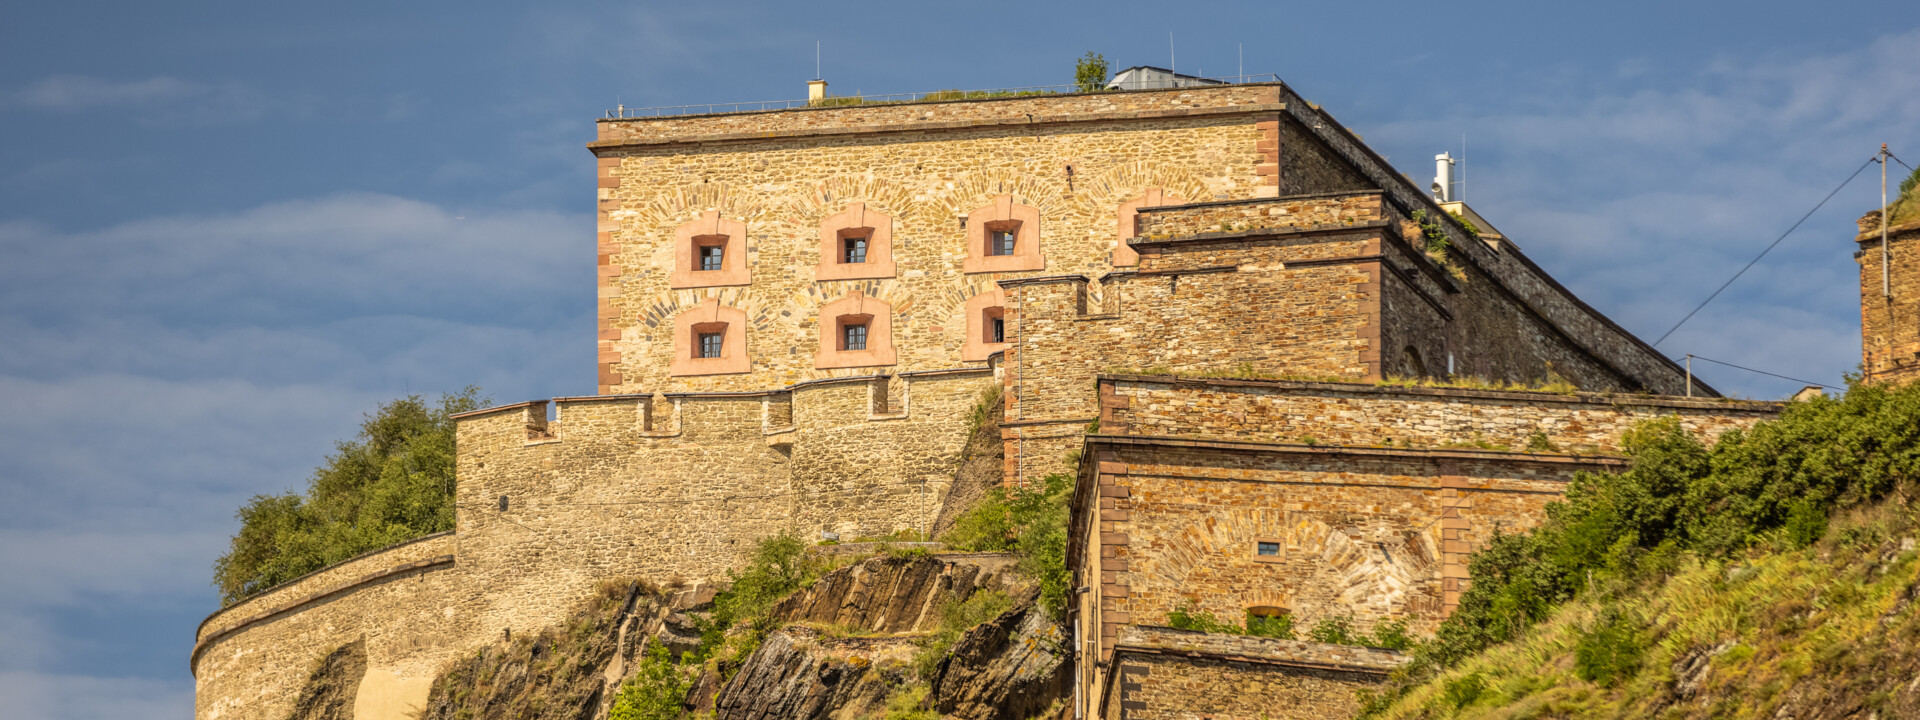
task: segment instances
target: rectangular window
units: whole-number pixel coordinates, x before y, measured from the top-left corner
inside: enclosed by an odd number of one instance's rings
[[[859,325],[845,325],[843,331],[843,345],[842,350],[867,350],[867,325],[861,324]]]
[[[1010,256],[1015,254],[1015,233],[1010,230],[997,230],[989,229],[987,254],[991,256]]]
[[[852,237],[844,239],[843,262],[849,264],[866,263],[868,239],[863,237]]]
[[[990,342],[995,343],[1001,343],[1005,342],[1004,335],[1004,319],[999,317],[990,318],[989,325],[989,334]]]
[[[698,334],[697,353],[696,357],[703,358],[721,358],[724,333],[715,333],[702,333]]]
[[[1280,552],[1280,546],[1278,542],[1273,542],[1261,541],[1257,543],[1257,554],[1261,556],[1278,556]]]
[[[718,271],[723,268],[724,250],[724,245],[703,245],[698,247],[699,257],[699,270],[704,271]]]

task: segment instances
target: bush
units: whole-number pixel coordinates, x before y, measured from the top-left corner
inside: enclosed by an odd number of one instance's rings
[[[1308,632],[1308,639],[1317,642],[1332,644],[1349,645],[1360,644],[1356,641],[1365,637],[1353,635],[1352,616],[1336,616],[1321,619]]]
[[[794,532],[790,530],[759,540],[746,566],[740,572],[732,573],[729,587],[715,596],[713,610],[704,624],[699,655],[702,659],[724,644],[727,631],[739,624],[745,624],[755,637],[772,628],[767,613],[772,607],[791,593],[816,579],[825,568],[806,551],[806,543]]]
[[[1283,614],[1272,616],[1259,616],[1249,612],[1246,621],[1246,635],[1293,640],[1295,636],[1293,617],[1289,614]]]
[[[1064,617],[1067,598],[1071,590],[1071,576],[1065,564],[1069,514],[1074,478],[1065,474],[1053,474],[1032,485],[1013,488],[994,488],[958,519],[940,539],[953,549],[980,552],[1013,552],[1018,558],[1018,569],[1038,584],[1041,592],[1039,603],[1055,619]]]
[[[1694,439],[1673,416],[1641,423],[1622,440],[1633,465],[1619,474],[1580,473],[1570,484],[1564,500],[1548,505],[1546,521],[1528,533],[1496,535],[1469,560],[1473,582],[1433,641],[1420,645],[1405,682],[1415,683],[1492,645],[1517,637],[1560,605],[1591,588],[1628,587],[1669,574],[1689,553],[1718,558],[1763,543],[1807,544],[1820,539],[1834,510],[1876,500],[1898,486],[1920,478],[1920,384],[1892,387],[1853,384],[1842,398],[1789,403],[1776,420],[1724,433],[1711,448]],[[1592,677],[1614,679],[1631,673],[1638,656],[1623,619],[1613,618],[1597,627],[1581,640]]]
[[[363,553],[428,534],[454,528],[454,425],[449,416],[481,407],[477,388],[469,387],[457,394],[443,395],[435,407],[416,394],[382,404],[375,413],[366,417],[355,440],[340,442],[311,477],[306,494],[257,495],[236,513],[242,525],[226,552],[215,562],[213,582],[229,605],[284,582]]]
[[[694,681],[693,673],[673,660],[663,646],[655,644],[642,659],[635,675],[620,687],[608,715],[609,720],[673,720],[681,715],[685,698]]]
[[[1581,634],[1576,647],[1575,672],[1582,679],[1609,687],[1615,686],[1638,670],[1645,647],[1638,624],[1622,613],[1610,612],[1593,626]]]

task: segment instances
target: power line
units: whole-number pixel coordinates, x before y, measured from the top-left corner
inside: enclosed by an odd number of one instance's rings
[[[1888,151],[1886,154],[1911,172],[1916,172],[1915,168],[1913,166],[1909,165],[1899,158]]]
[[[1697,355],[1691,355],[1692,359],[1703,360],[1725,366],[1760,374],[1820,387],[1838,389],[1833,386],[1802,379],[1795,378],[1733,364]],[[1679,358],[1674,361],[1679,362]]]
[[[1767,254],[1823,206],[1842,189],[1873,163],[1874,159],[1869,159],[1827,196],[1804,215],[1785,232],[1757,256],[1736,273],[1652,344],[1657,346],[1683,325]]]

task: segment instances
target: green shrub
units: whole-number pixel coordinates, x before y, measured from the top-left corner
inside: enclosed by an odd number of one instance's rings
[[[1582,633],[1577,643],[1575,657],[1575,672],[1582,679],[1609,687],[1615,686],[1638,670],[1645,648],[1645,643],[1638,624],[1622,613],[1610,612],[1593,626]]]
[[[1323,618],[1308,631],[1308,639],[1316,642],[1345,645],[1354,645],[1365,636],[1355,636],[1352,626],[1353,618],[1349,615]]]
[[[1495,534],[1469,561],[1473,583],[1431,641],[1415,648],[1416,661],[1398,687],[1407,687],[1492,645],[1512,639],[1587,588],[1629,585],[1671,574],[1691,554],[1717,558],[1761,543],[1782,541],[1801,546],[1821,538],[1833,511],[1882,498],[1895,486],[1920,477],[1920,384],[1892,387],[1853,384],[1842,398],[1788,403],[1777,419],[1724,433],[1711,448],[1698,441],[1673,416],[1644,422],[1622,437],[1632,467],[1621,473],[1579,473],[1562,501],[1548,505],[1545,522],[1525,534]],[[1607,625],[1586,641],[1595,678],[1626,671],[1630,637]]]
[[[1295,639],[1295,633],[1293,619],[1290,614],[1282,614],[1271,616],[1261,616],[1248,612],[1246,620],[1246,635],[1292,640]]]
[[[1404,618],[1377,623],[1371,635],[1365,638],[1363,644],[1368,646],[1394,650],[1405,650],[1415,646],[1415,641],[1412,636],[1408,634],[1408,626]]]
[[[220,589],[224,603],[230,604],[328,565],[427,534],[454,529],[454,424],[449,416],[481,407],[477,388],[470,387],[457,394],[443,395],[435,407],[416,394],[386,402],[364,420],[356,439],[335,444],[335,452],[312,474],[306,494],[256,495],[237,512],[242,525],[226,552],[215,563],[213,584]]]
[[[1064,474],[1053,474],[1029,486],[991,489],[971,508],[960,516],[941,539],[948,547],[958,550],[980,552],[1013,552],[1018,558],[1018,570],[1041,586],[1040,604],[1054,618],[1064,617],[1067,596],[1071,590],[1071,577],[1065,565],[1069,511],[1074,477]]]
[[[1446,702],[1456,708],[1463,708],[1474,703],[1483,695],[1487,687],[1486,679],[1478,673],[1469,674],[1448,682],[1444,688],[1444,695]]]
[[[1210,633],[1233,634],[1247,634],[1245,630],[1239,626],[1222,622],[1209,612],[1195,612],[1188,606],[1183,605],[1167,614],[1167,626],[1177,629]]]
[[[681,715],[683,702],[694,680],[694,669],[677,664],[662,645],[654,644],[641,660],[635,675],[620,687],[608,715],[609,720],[673,720]]]

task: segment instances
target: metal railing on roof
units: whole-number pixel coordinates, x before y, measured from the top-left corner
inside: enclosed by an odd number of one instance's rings
[[[831,107],[949,101],[1080,93],[1078,85],[1066,84],[977,90],[946,89],[928,92],[831,96],[818,101],[804,99],[721,103],[633,108],[622,105],[606,111],[605,119],[617,119],[765,111],[811,107]],[[1124,87],[1108,86],[1104,90],[1167,89],[1278,82],[1278,75],[1270,73],[1210,78],[1181,78],[1177,86],[1166,85],[1164,81],[1154,81],[1123,83]]]

